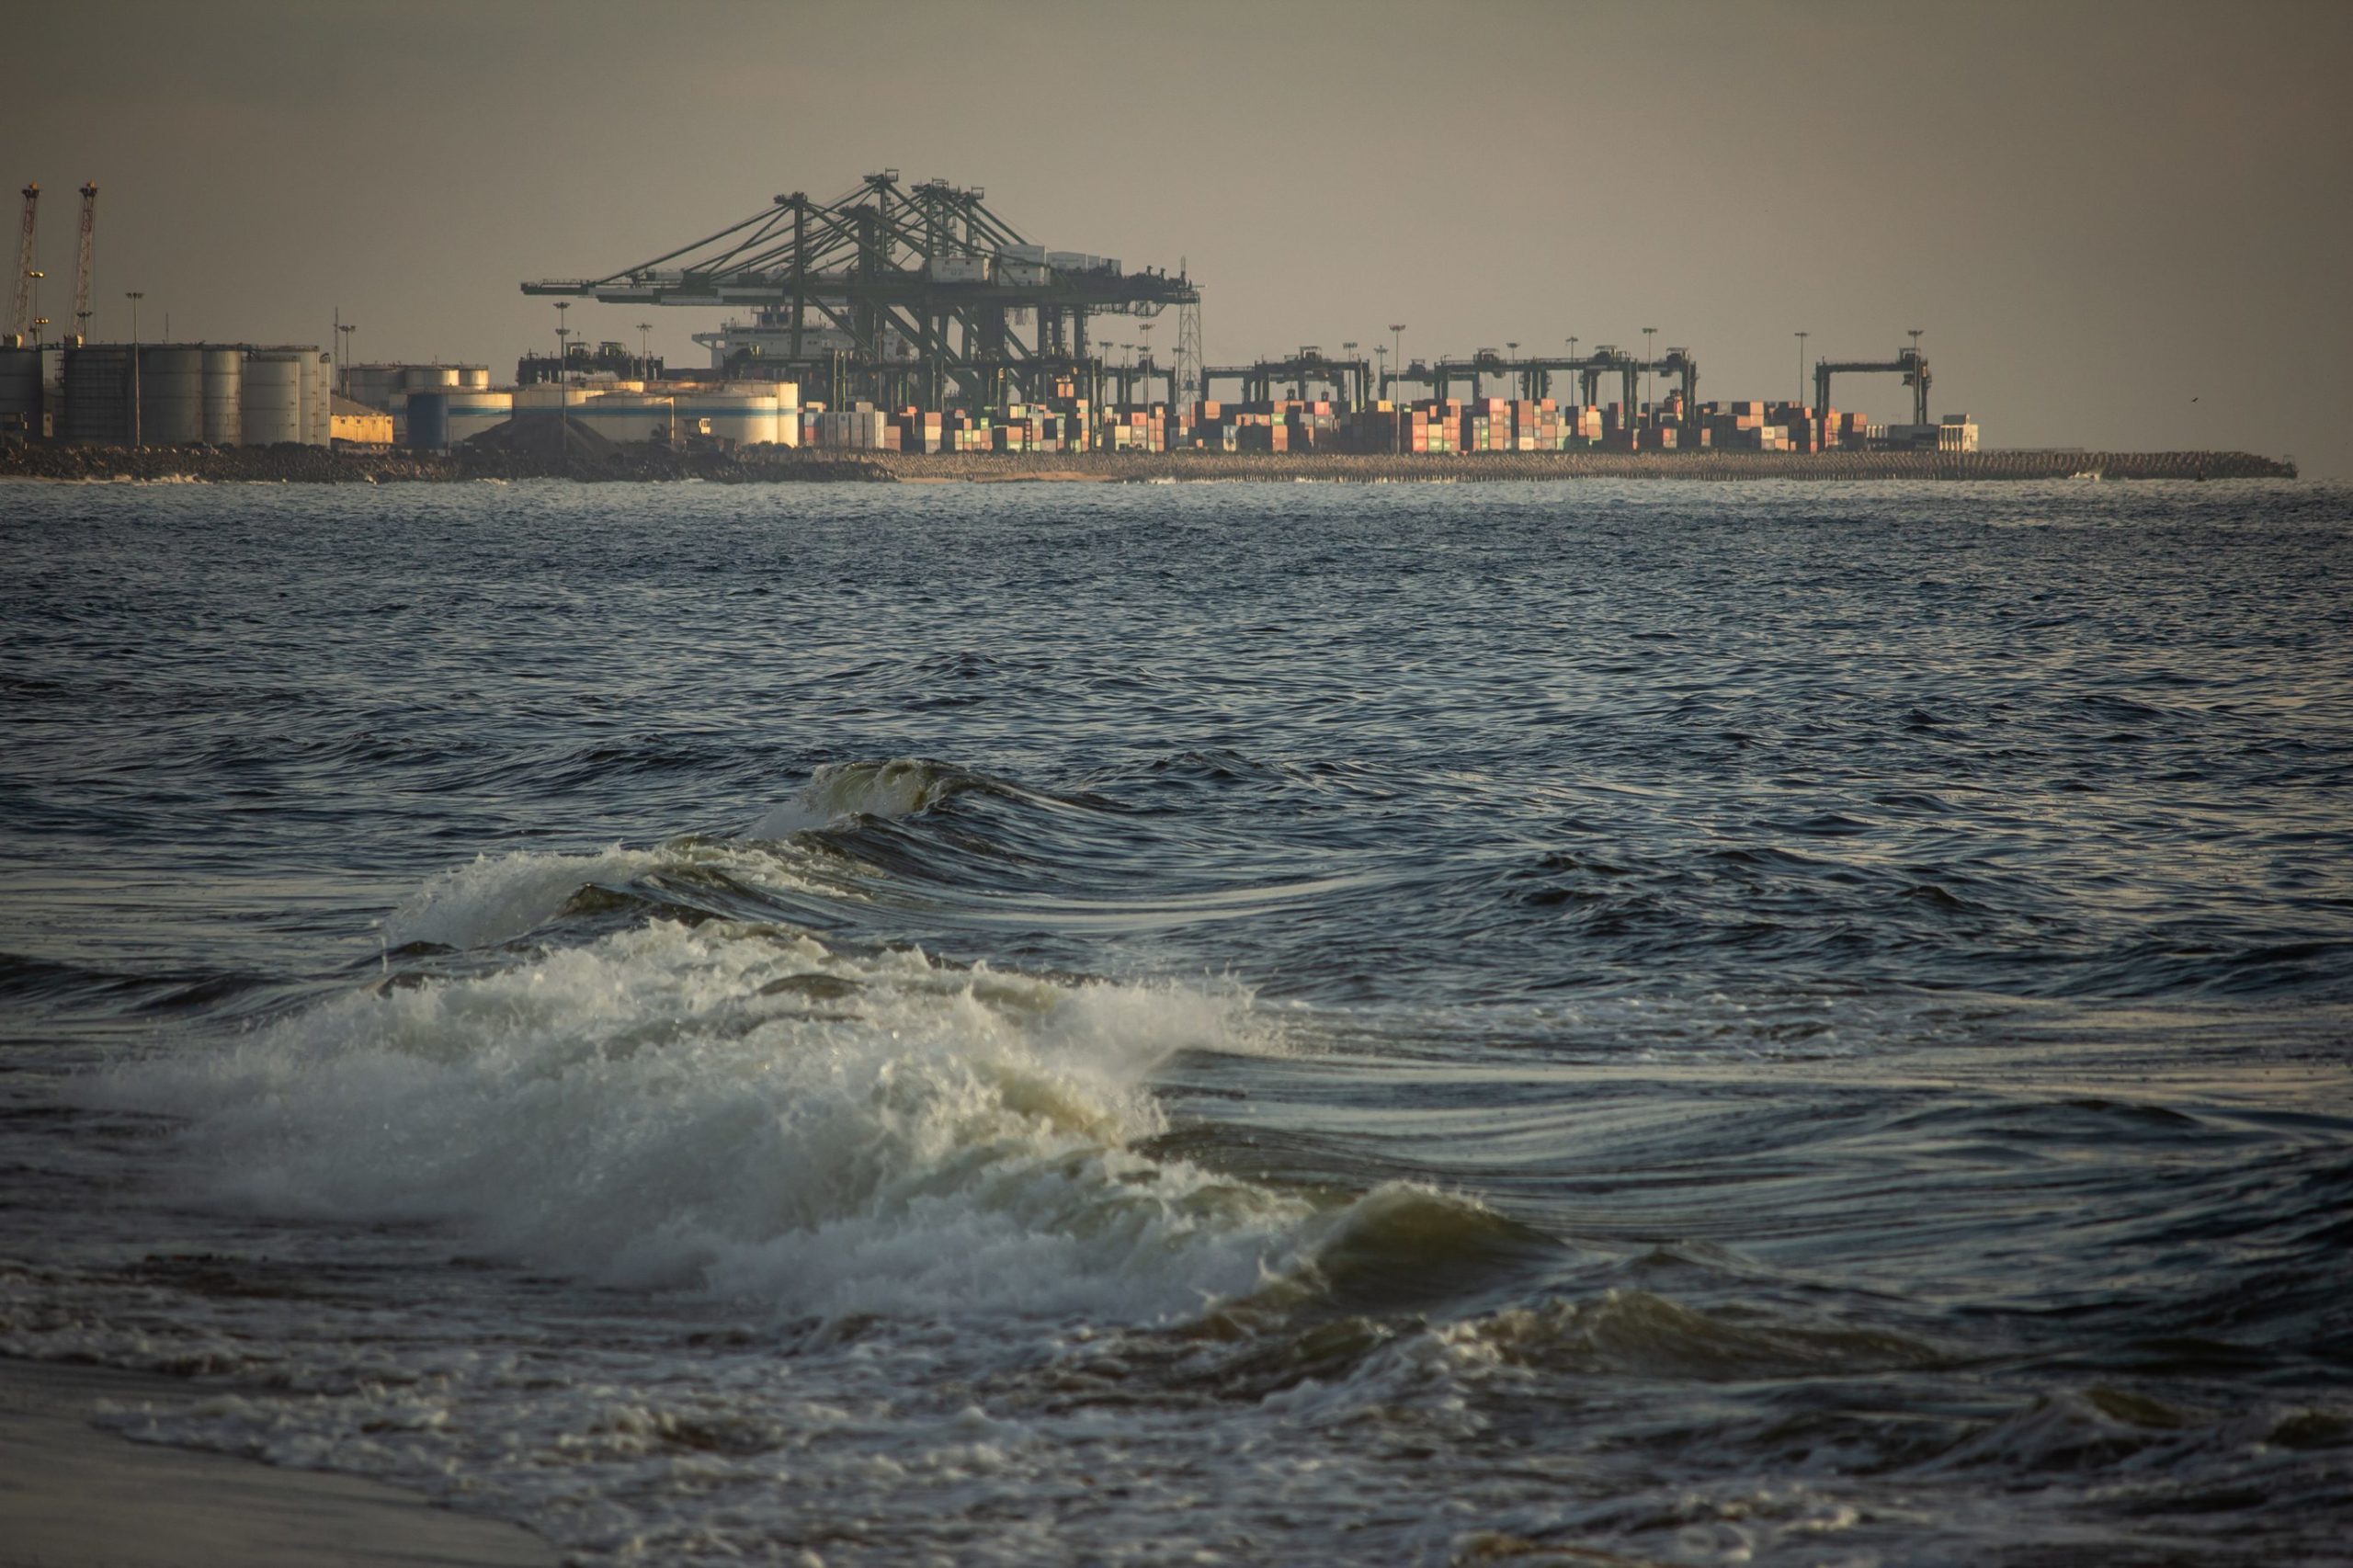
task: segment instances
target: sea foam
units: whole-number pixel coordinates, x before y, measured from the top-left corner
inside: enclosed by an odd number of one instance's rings
[[[1163,1127],[1146,1076],[1177,1050],[1248,1048],[1246,998],[1184,986],[1069,983],[948,964],[916,950],[842,951],[780,926],[658,920],[579,946],[547,948],[487,976],[426,978],[347,994],[222,1048],[121,1067],[92,1087],[98,1098],[185,1119],[181,1152],[209,1200],[268,1214],[442,1223],[492,1254],[612,1285],[710,1292],[795,1313],[1080,1312],[1145,1322],[1255,1285],[1298,1236],[1304,1201],[1143,1154],[1135,1146]],[[535,926],[583,883],[642,870],[638,851],[590,857],[521,856],[478,863],[438,882],[399,925],[406,939],[493,937]]]

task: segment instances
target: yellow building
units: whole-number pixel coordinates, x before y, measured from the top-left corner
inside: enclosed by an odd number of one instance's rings
[[[389,447],[393,439],[392,415],[335,393],[331,400],[330,436],[334,446]]]

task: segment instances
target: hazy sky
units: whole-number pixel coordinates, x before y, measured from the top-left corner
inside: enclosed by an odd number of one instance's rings
[[[1774,4],[982,4],[566,3],[17,4],[9,9],[0,177],[44,186],[44,313],[69,315],[76,186],[99,184],[97,336],[127,335],[123,290],[142,289],[142,333],[325,343],[335,308],[359,324],[357,357],[488,362],[504,380],[519,351],[553,346],[553,310],[518,293],[521,278],[606,273],[705,234],[795,188],[830,199],[874,169],[985,187],[990,206],[1038,243],[1193,271],[1212,362],[1380,337],[1403,320],[1408,357],[1520,344],[1689,345],[1710,397],[1786,396],[1798,387],[1797,330],[1818,354],[1881,358],[1924,328],[1938,413],[1968,412],[1992,446],[2222,447],[2295,456],[2309,474],[2353,478],[2353,3]],[[673,362],[707,362],[688,338],[718,312],[582,304],[574,326],[634,345],[641,318]],[[1837,402],[1887,420],[1908,417],[1908,396],[1892,377],[1842,384]]]

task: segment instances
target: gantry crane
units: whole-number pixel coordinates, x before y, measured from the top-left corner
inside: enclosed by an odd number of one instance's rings
[[[1581,403],[1590,406],[1597,399],[1603,376],[1615,375],[1621,379],[1622,404],[1630,413],[1639,407],[1640,377],[1645,370],[1677,378],[1686,410],[1695,407],[1699,375],[1696,360],[1685,347],[1671,347],[1658,359],[1647,361],[1607,345],[1582,358],[1535,357],[1511,359],[1491,349],[1480,349],[1468,359],[1442,360],[1431,365],[1417,361],[1394,377],[1394,381],[1429,385],[1436,398],[1447,399],[1455,381],[1469,380],[1475,397],[1483,376],[1517,377],[1520,397],[1532,400],[1550,396],[1552,375],[1566,374],[1576,377]]]
[[[934,180],[904,188],[895,169],[868,176],[841,198],[819,203],[800,191],[775,197],[770,207],[701,240],[602,278],[526,281],[524,293],[654,305],[748,305],[777,315],[788,332],[787,352],[770,364],[796,379],[822,377],[836,400],[854,389],[892,403],[912,401],[932,410],[951,400],[983,406],[1044,397],[1057,380],[1099,380],[1100,363],[1087,351],[1088,319],[1098,312],[1154,316],[1165,306],[1197,304],[1199,290],[1186,277],[1151,269],[1123,275],[1113,263],[1054,266],[1024,256],[1022,235],[985,206],[983,192]],[[847,351],[804,344],[803,333],[828,327],[848,337]],[[892,338],[911,352],[889,354]]]
[[[1242,403],[1271,402],[1276,384],[1289,383],[1294,398],[1304,399],[1308,386],[1323,383],[1334,387],[1351,407],[1362,408],[1368,404],[1372,375],[1370,362],[1361,358],[1350,360],[1331,358],[1314,346],[1305,346],[1294,355],[1279,359],[1259,360],[1246,366],[1204,368],[1201,373],[1204,398],[1213,397],[1215,383],[1221,380],[1238,381],[1242,387]]]
[[[1114,387],[1113,406],[1133,408],[1151,402],[1154,381],[1164,383],[1168,389],[1168,402],[1172,404],[1177,402],[1178,375],[1176,368],[1160,366],[1149,353],[1144,353],[1131,364],[1106,364],[1099,374]],[[1140,386],[1143,395],[1140,401],[1134,394]]]
[[[81,204],[77,257],[76,287],[74,313],[74,342],[78,345],[85,340],[92,310],[94,277],[94,241],[95,204],[97,189],[94,182],[86,182],[80,191]]]
[[[36,222],[40,187],[37,181],[28,183],[22,190],[23,203],[19,258],[15,279],[13,305],[7,344],[11,347],[23,347],[32,328],[31,295],[36,259]]]
[[[1901,373],[1906,385],[1913,389],[1915,415],[1913,424],[1924,426],[1928,424],[1928,391],[1933,380],[1927,361],[1915,347],[1905,347],[1892,361],[1878,362],[1820,360],[1815,367],[1816,409],[1830,409],[1832,376],[1842,373]]]

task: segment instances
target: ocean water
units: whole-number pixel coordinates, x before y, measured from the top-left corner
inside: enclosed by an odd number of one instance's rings
[[[0,512],[0,1351],[185,1373],[193,1402],[112,1411],[125,1435],[369,1474],[529,1526],[591,1563],[2323,1563],[2353,1556],[2353,491],[2316,484],[1721,485],[6,487]]]

